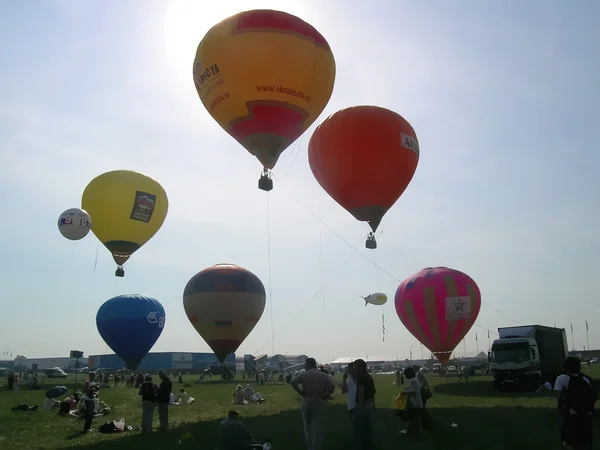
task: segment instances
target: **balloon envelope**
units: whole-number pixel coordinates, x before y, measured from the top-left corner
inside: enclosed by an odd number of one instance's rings
[[[91,218],[87,212],[78,208],[70,208],[62,213],[59,217],[58,224],[59,231],[65,239],[74,240],[79,240],[87,236],[91,228],[92,224]]]
[[[146,296],[134,294],[124,294],[110,299],[101,306],[97,313],[96,322],[99,333],[109,347],[125,362],[128,369],[135,370],[141,361],[151,349],[163,331],[166,317],[164,308],[158,300]]]
[[[365,301],[366,305],[368,303],[379,306],[384,305],[387,301],[387,297],[385,294],[381,293],[375,293],[366,297],[362,297]]]
[[[374,232],[377,228],[383,217],[403,193],[412,179],[419,161],[419,146],[415,131],[409,123],[400,115],[387,109],[374,106],[356,106],[338,111],[323,121],[315,130],[310,140],[308,148],[309,163],[313,174],[320,185],[334,200],[349,212],[358,220],[368,222]]]
[[[437,267],[424,269],[403,281],[398,288],[395,295],[395,303],[396,311],[401,321],[409,331],[439,359],[442,364],[446,364],[455,348],[471,328],[479,313],[481,304],[481,296],[480,291],[474,280],[467,275],[457,270],[444,267]]]
[[[196,330],[212,349],[222,363],[227,355],[236,351],[258,322],[264,312],[266,301],[265,288],[259,278],[251,272],[233,264],[217,264],[200,272],[190,279],[184,290],[183,302],[186,315]]]
[[[57,398],[65,394],[68,390],[65,386],[56,386],[46,391],[45,396],[45,397],[50,399]]]
[[[111,253],[117,265],[123,265],[132,254],[153,237],[162,225],[166,217],[168,209],[168,201],[166,193],[160,184],[152,178],[136,172],[124,170],[119,170],[105,173],[92,180],[85,189],[82,198],[82,208],[88,212],[93,222],[92,231]]]
[[[198,45],[193,68],[193,78],[199,96],[203,104],[217,123],[260,161],[265,168],[272,169],[283,151],[301,135],[316,120],[327,104],[332,94],[335,77],[335,63],[333,54],[326,40],[315,28],[297,17],[280,11],[268,10],[251,10],[234,15],[213,26]]]

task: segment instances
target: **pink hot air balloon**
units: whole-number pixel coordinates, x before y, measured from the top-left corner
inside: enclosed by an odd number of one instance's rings
[[[401,321],[408,330],[439,359],[442,364],[446,364],[455,348],[472,327],[479,313],[481,304],[481,296],[480,291],[474,280],[467,275],[457,270],[444,267],[437,267],[424,269],[404,280],[397,289],[395,296],[395,303],[396,311]]]

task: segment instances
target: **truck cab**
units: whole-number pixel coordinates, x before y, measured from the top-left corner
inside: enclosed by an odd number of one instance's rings
[[[532,388],[538,388],[542,382],[548,381],[552,383],[561,371],[564,361],[568,354],[565,329],[548,327],[539,325],[529,325],[512,327],[498,328],[499,338],[493,342],[489,357],[491,369],[496,387],[519,384],[524,384]]]
[[[490,353],[490,358],[491,368],[494,379],[496,385],[517,384],[528,384],[539,386],[542,378],[541,373],[538,345],[535,339],[517,337],[515,338],[507,338],[495,340],[492,345],[492,349]]]

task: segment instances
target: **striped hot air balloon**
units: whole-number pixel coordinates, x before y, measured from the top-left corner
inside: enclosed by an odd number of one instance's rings
[[[444,267],[437,267],[424,269],[409,277],[400,284],[395,295],[395,303],[396,311],[401,321],[408,330],[439,359],[442,364],[446,364],[455,348],[468,332],[474,323],[479,313],[481,304],[481,296],[480,291],[475,281],[465,274],[457,270]]]
[[[218,264],[203,270],[190,279],[184,290],[183,302],[186,315],[196,330],[211,348],[222,363],[227,355],[235,352],[257,324],[264,312],[266,301],[265,289],[260,279],[250,271],[233,264]]]

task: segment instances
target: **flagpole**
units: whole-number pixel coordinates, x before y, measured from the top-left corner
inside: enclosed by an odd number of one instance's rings
[[[479,349],[478,336],[476,332],[476,344],[477,350],[477,354],[478,356],[480,352]]]
[[[571,322],[570,325],[571,332],[572,346],[572,351],[575,351],[575,347],[574,336],[573,326]]]
[[[589,351],[591,350],[589,342],[589,329],[587,319],[586,321],[586,332],[587,350]]]

